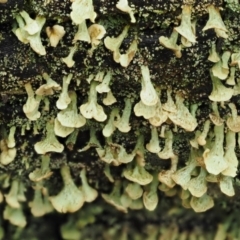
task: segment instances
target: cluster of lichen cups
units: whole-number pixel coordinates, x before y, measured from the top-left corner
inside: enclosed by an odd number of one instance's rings
[[[66,223],[61,226],[61,234],[64,239],[72,239],[76,240],[83,239],[87,234],[88,230],[88,224],[95,229],[99,229],[100,233],[95,236],[101,235],[101,239],[105,240],[110,239],[114,239],[116,238],[120,240],[130,239],[141,240],[145,239],[150,240],[155,240],[174,239],[189,240],[196,239],[201,240],[224,239],[239,239],[240,234],[238,226],[239,221],[236,215],[235,216],[231,215],[227,217],[225,217],[223,221],[219,221],[217,225],[208,229],[205,228],[197,224],[189,228],[189,226],[183,229],[176,223],[176,221],[156,223],[144,223],[141,228],[139,232],[139,228],[135,228],[133,223],[126,222],[118,224],[117,222],[111,228],[101,225],[94,221],[98,215],[102,213],[100,209],[96,210],[93,210],[90,208],[84,210],[76,216],[71,215]]]
[[[64,76],[62,86],[52,79],[47,73],[43,73],[42,78],[47,82],[34,91],[30,82],[26,83],[25,87],[28,98],[23,107],[23,111],[28,119],[33,122],[37,122],[41,117],[40,102],[44,100],[45,106],[44,111],[49,111],[49,103],[48,96],[61,91],[55,105],[59,111],[56,117],[46,123],[46,137],[33,145],[36,153],[41,155],[41,169],[35,169],[28,177],[34,184],[34,199],[29,205],[34,216],[39,217],[50,212],[54,209],[61,213],[74,212],[79,210],[85,202],[92,202],[97,198],[98,192],[88,184],[85,168],[81,170],[80,175],[82,186],[77,186],[72,179],[69,166],[65,165],[60,168],[64,186],[56,196],[49,196],[44,183],[53,173],[49,167],[50,153],[55,152],[60,153],[64,151],[64,145],[60,143],[57,137],[67,138],[75,138],[80,128],[86,125],[88,120],[92,119],[103,124],[102,134],[105,138],[105,146],[101,145],[96,136],[94,127],[89,127],[90,139],[88,145],[78,151],[82,152],[94,147],[99,158],[106,163],[105,173],[109,180],[114,186],[111,194],[101,194],[103,199],[121,211],[126,213],[130,209],[140,209],[144,207],[150,211],[154,210],[157,206],[159,198],[158,190],[162,191],[166,196],[173,196],[179,194],[184,208],[191,208],[197,212],[204,212],[214,206],[214,199],[207,193],[209,181],[217,183],[224,194],[231,196],[235,194],[233,186],[233,178],[237,175],[238,160],[235,153],[236,135],[240,130],[240,118],[237,114],[236,106],[232,103],[228,104],[232,114],[223,120],[219,115],[217,102],[229,101],[231,97],[240,93],[240,83],[236,83],[234,77],[236,65],[240,66],[240,54],[225,51],[220,58],[213,43],[208,60],[214,63],[210,71],[213,87],[209,98],[212,102],[212,112],[205,122],[201,132],[196,115],[197,105],[192,105],[190,109],[185,105],[183,96],[178,92],[173,94],[170,89],[165,90],[167,94],[167,101],[163,104],[160,99],[161,95],[161,89],[152,83],[148,66],[144,65],[138,66],[142,76],[141,81],[140,101],[135,104],[131,98],[125,98],[125,106],[123,110],[116,107],[112,108],[111,113],[108,117],[102,105],[98,104],[98,94],[106,94],[102,104],[108,107],[117,102],[111,90],[114,72],[113,70],[99,72],[96,76],[90,75],[87,80],[89,84],[88,100],[77,107],[77,92],[67,90],[73,77],[72,73]],[[106,33],[104,26],[94,23],[87,29],[86,18],[94,22],[96,17],[91,0],[74,0],[72,4],[72,9],[70,16],[74,24],[78,25],[78,30],[72,42],[76,45],[71,47],[69,55],[61,60],[70,68],[74,67],[73,55],[77,50],[77,41],[85,41],[92,45],[90,53],[98,47]],[[160,44],[173,51],[176,57],[180,58],[182,49],[196,44],[196,22],[191,22],[192,5],[184,5],[182,9],[181,24],[174,29],[170,38],[162,36],[159,38]],[[16,17],[17,25],[12,29],[18,39],[25,44],[29,43],[32,49],[39,55],[47,54],[41,40],[40,34],[46,19],[42,17],[30,18],[27,12],[21,11]],[[27,223],[20,203],[26,201],[23,182],[14,178],[10,184],[9,194],[1,195],[1,200],[6,202],[3,218],[20,227],[24,227]],[[137,142],[133,151],[129,152],[121,145],[113,142],[112,137],[116,130],[126,135],[131,129],[130,117],[133,111],[136,117],[141,117],[150,123],[151,139],[147,144],[142,133],[137,133]],[[124,55],[120,51],[120,47],[130,28],[128,24],[118,37],[107,37],[103,40],[105,47],[113,53],[113,59],[123,67],[128,67],[138,50],[138,42],[135,38]],[[195,132],[195,138],[190,141],[191,151],[185,167],[179,169],[178,164],[179,157],[173,148],[175,128],[181,128],[188,132]],[[14,135],[18,126],[10,126],[9,135],[0,142],[0,161],[2,165],[8,165],[15,159],[17,152]],[[208,5],[209,19],[203,31],[213,28],[218,37],[227,38],[227,30],[221,18],[218,8]],[[171,161],[171,167],[167,170],[148,172],[145,168],[145,162],[146,151],[159,157],[159,161]],[[45,28],[51,46],[56,47],[66,32],[60,24]],[[133,9],[129,7],[127,1],[120,0],[117,5],[118,9],[129,14],[132,24],[136,22]],[[110,171],[110,165],[118,166],[125,165],[122,174],[124,181],[115,180]],[[159,136],[166,140],[163,149],[160,148]],[[176,45],[179,33],[181,37],[181,45]],[[221,80],[225,80],[230,87],[224,86]],[[3,181],[9,181],[8,176]]]
[[[168,98],[166,103],[162,104],[159,97],[159,93],[154,88],[150,78],[149,70],[146,66],[142,66],[142,89],[140,93],[140,100],[133,108],[136,116],[141,116],[150,122],[151,128],[151,140],[146,144],[143,134],[139,131],[137,142],[132,152],[128,153],[123,146],[112,141],[112,136],[116,130],[126,134],[131,130],[130,119],[133,104],[129,98],[125,99],[125,106],[120,117],[120,109],[114,107],[108,119],[102,106],[97,103],[97,94],[106,78],[110,78],[111,74],[107,73],[100,84],[93,79],[90,84],[89,96],[88,101],[80,106],[78,111],[76,99],[78,95],[73,91],[67,91],[67,87],[72,76],[64,77],[62,91],[56,103],[56,107],[60,110],[55,119],[50,120],[46,125],[46,138],[34,144],[34,148],[37,153],[42,155],[42,161],[41,168],[35,170],[29,174],[29,179],[36,183],[34,187],[35,191],[34,198],[30,205],[32,214],[37,217],[46,214],[53,208],[62,213],[78,211],[85,202],[93,202],[99,193],[88,185],[85,168],[80,172],[82,187],[76,186],[70,174],[70,169],[67,165],[61,166],[61,174],[64,185],[59,194],[55,196],[48,196],[44,183],[53,173],[49,168],[50,152],[63,152],[65,146],[58,141],[57,136],[64,137],[70,137],[90,119],[105,123],[101,133],[106,139],[105,146],[101,146],[97,138],[95,128],[90,126],[90,139],[88,144],[78,152],[82,152],[94,147],[100,159],[106,163],[105,174],[114,185],[112,192],[108,194],[101,194],[103,199],[125,213],[130,209],[140,209],[144,207],[152,212],[158,205],[158,189],[168,196],[180,194],[183,207],[192,208],[197,212],[203,212],[214,206],[213,198],[207,194],[207,182],[214,182],[218,183],[222,192],[229,196],[234,196],[233,180],[237,172],[238,161],[234,150],[236,143],[236,132],[238,132],[239,118],[234,103],[229,104],[232,114],[224,121],[219,115],[217,102],[213,102],[212,107],[213,111],[205,122],[202,131],[195,131],[195,138],[190,141],[191,151],[185,167],[178,169],[178,155],[174,153],[173,145],[174,141],[174,134],[168,122],[187,131],[193,131],[198,127],[196,115],[197,105],[191,105],[191,112],[184,104],[184,100],[179,93],[175,96],[176,102],[173,100],[171,90],[166,91]],[[21,207],[21,201],[26,201],[24,194],[22,183],[13,179],[9,193],[5,195],[6,207],[4,211],[4,218],[16,225],[24,227],[26,223]],[[15,138],[16,127],[11,127],[7,138],[1,141],[1,151],[0,160],[3,165],[7,165],[13,161],[16,155]],[[144,168],[146,151],[157,155],[162,160],[171,161],[171,166],[169,170],[149,172]],[[39,102],[35,99],[33,91],[28,82],[26,86],[28,96],[27,103],[22,107],[26,115],[31,121],[35,121],[41,117],[41,113],[38,109]],[[109,165],[119,166],[125,164],[122,174],[126,180],[120,182],[111,176]],[[61,88],[46,74],[47,83],[37,89],[36,94],[46,93],[51,88],[47,89],[49,83],[57,89]],[[166,140],[163,149],[160,148],[159,135]],[[181,186],[181,192],[176,186]],[[226,143],[224,148],[224,138]],[[39,91],[44,88],[43,92]]]

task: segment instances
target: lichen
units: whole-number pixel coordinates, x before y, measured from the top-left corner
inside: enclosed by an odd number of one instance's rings
[[[192,1],[125,1],[130,17],[116,7],[116,2],[95,0],[89,2],[91,12],[86,21],[86,29],[91,29],[91,21],[105,29],[101,37],[90,44],[90,40],[76,36],[78,26],[72,24],[70,13],[78,2],[42,0],[20,1],[0,2],[0,60],[0,116],[1,164],[4,154],[16,148],[17,153],[13,161],[0,167],[0,201],[4,209],[4,219],[22,228],[27,222],[32,228],[36,216],[43,213],[37,212],[37,204],[51,206],[50,200],[62,192],[63,184],[58,169],[69,168],[72,178],[71,186],[79,193],[80,180],[78,172],[87,170],[87,182],[99,192],[99,197],[89,205],[84,205],[79,212],[57,218],[64,239],[91,239],[97,239],[97,234],[104,239],[115,239],[122,235],[137,238],[138,234],[131,221],[131,217],[142,225],[145,233],[138,239],[164,237],[188,235],[194,237],[201,235],[207,238],[208,233],[217,235],[220,228],[217,224],[234,223],[232,219],[224,219],[224,213],[229,212],[239,204],[236,199],[238,188],[237,161],[239,150],[235,134],[230,133],[228,122],[237,115],[237,110],[231,115],[231,105],[239,106],[239,72],[238,63],[239,43],[239,4],[235,1],[196,0]],[[38,36],[47,53],[40,56],[27,45],[19,41],[11,30],[20,27],[15,18],[23,11],[27,12],[33,20],[39,17],[47,20]],[[36,118],[29,118],[29,113],[23,112],[23,106],[28,102],[24,86],[32,86],[32,98],[45,83],[42,78],[47,73],[54,79],[56,87],[62,85],[62,77],[70,76],[72,80],[63,86],[63,93],[54,92],[38,101]],[[79,111],[87,120],[83,124],[71,126],[65,123],[72,130],[66,135],[54,134],[53,120],[66,113],[66,119],[72,119],[71,108],[76,116]],[[7,206],[7,197],[11,184],[21,182],[28,190],[26,197],[27,203],[20,202],[21,208],[13,209],[17,205]],[[221,160],[226,163],[223,169],[216,172],[215,166],[209,167],[209,160],[206,153],[213,152],[218,134],[213,131],[221,127]],[[145,194],[136,199],[126,190],[132,180],[126,172],[139,172],[148,179],[141,188]],[[225,39],[223,33],[209,29],[202,31],[209,18],[208,9],[220,10],[220,14],[225,26],[222,30],[229,35]],[[47,26],[61,25],[66,33],[56,47],[52,47],[45,32]],[[39,169],[43,158],[50,159],[47,172],[36,179],[42,182],[40,188],[28,175]],[[57,146],[39,151],[35,147],[48,138],[50,134],[50,145],[60,145],[56,153],[47,153]],[[172,32],[175,36],[173,52],[169,50],[166,44],[159,44],[159,37],[168,38]],[[118,44],[117,49],[113,50],[106,46],[106,42],[121,35],[122,31],[124,36]],[[180,35],[186,38],[182,31],[177,35],[175,31],[181,27],[187,28],[192,35],[189,45]],[[153,210],[152,198],[155,210],[145,218],[139,217],[134,209],[144,209]],[[224,230],[232,237],[236,235],[237,222]],[[121,211],[126,212],[131,209],[125,217],[104,203],[102,197]],[[209,61],[208,56],[211,49],[223,57]],[[30,239],[27,228],[18,232],[21,239]],[[144,135],[145,140],[140,147],[135,144],[139,135]],[[214,66],[220,70],[227,69],[223,78],[216,73]],[[10,234],[12,226],[6,229],[6,239],[11,239]],[[199,215],[193,212],[205,211],[212,206],[213,210]],[[190,218],[194,220],[194,226],[186,228]],[[85,107],[94,101],[94,110]],[[64,107],[59,107],[59,100],[66,101]],[[14,216],[20,216],[20,222],[13,221]],[[110,230],[106,229],[102,222],[112,226]],[[64,212],[69,210],[56,207],[57,211]],[[12,140],[11,129],[14,129],[14,145]],[[105,216],[111,216],[99,220],[103,211]],[[192,208],[187,214],[183,207]],[[221,99],[227,90],[230,95]],[[96,230],[90,234],[91,225]],[[124,129],[120,127],[121,121],[125,125]],[[43,239],[38,232],[36,238]],[[122,230],[118,227],[125,222]],[[233,162],[229,155],[235,156]],[[120,58],[114,59],[114,53]],[[118,60],[124,55],[124,61]],[[69,97],[74,92],[74,99]],[[86,182],[86,175],[81,183]],[[3,232],[0,227],[0,237]]]

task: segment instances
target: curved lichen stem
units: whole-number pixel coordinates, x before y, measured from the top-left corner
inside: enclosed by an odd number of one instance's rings
[[[158,174],[156,171],[153,175],[153,179],[149,186],[149,192],[156,192],[158,185],[159,185]]]
[[[41,159],[42,160],[41,165],[41,172],[44,173],[45,173],[49,171],[49,167],[50,159],[49,155],[43,155]]]
[[[229,103],[228,105],[231,110],[233,120],[234,119],[236,119],[238,115],[237,112],[236,105],[233,103]]]
[[[129,120],[131,113],[132,104],[131,99],[127,98],[123,101],[125,101],[125,107],[123,112],[122,119],[123,119],[127,122],[129,122]]]
[[[54,129],[53,125],[54,127],[54,122],[51,118],[51,120],[47,122],[46,127],[46,132],[47,130],[46,134],[46,138],[52,138],[54,136],[55,137]]]
[[[34,97],[34,91],[33,90],[30,82],[29,82],[25,84],[25,87],[28,97]]]
[[[137,141],[135,146],[134,151],[136,151],[136,152],[144,148],[144,138],[143,134],[139,133]]]
[[[92,102],[97,102],[97,95],[96,86],[99,84],[95,81],[92,81],[91,86],[90,84],[90,88],[88,100],[89,102],[94,101]]]
[[[79,131],[79,130],[77,127],[68,137],[65,143],[69,150],[73,150],[74,146],[76,143],[78,137]]]
[[[15,18],[17,22],[20,29],[23,29],[25,25],[23,18],[19,15],[17,14]]]
[[[88,185],[86,174],[86,168],[83,168],[80,173],[80,177],[82,182],[82,185],[86,185],[84,186]]]
[[[201,133],[198,137],[197,140],[199,144],[203,146],[204,145],[206,144],[206,140],[205,140],[209,131],[210,127],[210,120],[206,120],[203,127],[203,131]]]
[[[197,104],[192,104],[190,108],[191,115],[194,117],[196,117],[196,112],[198,108],[198,104],[196,103]]]
[[[60,170],[60,171],[62,178],[63,182],[65,186],[72,183],[73,181],[71,176],[70,169],[67,165],[63,165]]]
[[[220,116],[218,108],[217,102],[213,101],[212,104],[212,109],[214,113],[217,117],[221,117]]]
[[[177,155],[173,155],[171,158],[171,169],[170,167],[171,172],[176,172],[178,163],[178,159],[179,159]]]

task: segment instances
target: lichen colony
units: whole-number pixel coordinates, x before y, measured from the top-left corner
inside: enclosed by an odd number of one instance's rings
[[[0,239],[42,239],[41,231],[34,238],[32,234],[36,219],[59,217],[57,229],[59,236],[52,235],[52,239],[118,239],[168,239],[240,239],[240,233],[237,226],[240,220],[232,212],[238,209],[240,141],[240,70],[240,3],[236,0],[219,1],[215,0],[151,1],[124,0],[114,1],[90,0],[30,0],[0,0],[0,190],[1,218]],[[141,235],[132,225],[135,220],[144,225]],[[209,216],[205,224],[189,227],[188,221],[199,223],[205,216]],[[211,226],[206,226],[212,218]],[[106,225],[113,226],[109,230]]]

